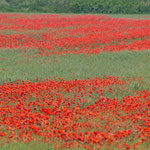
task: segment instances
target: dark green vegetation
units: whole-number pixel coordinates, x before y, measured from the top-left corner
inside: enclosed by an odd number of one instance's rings
[[[5,12],[35,12],[54,13],[107,13],[109,14],[114,13],[131,14],[150,13],[150,1],[148,0],[0,0],[0,11]]]

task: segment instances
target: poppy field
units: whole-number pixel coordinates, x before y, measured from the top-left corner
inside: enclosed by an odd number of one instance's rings
[[[20,51],[26,49],[35,49],[35,53],[48,56],[52,54],[69,54],[67,53],[79,54],[83,53],[88,54],[96,54],[102,52],[110,52],[126,50],[132,51],[137,50],[145,50],[149,49],[150,45],[150,29],[150,20],[141,20],[119,19],[103,16],[105,15],[85,15],[87,16],[79,15],[66,16],[60,15],[35,15],[7,14],[1,14],[0,17],[1,23],[0,27],[1,29],[0,44],[0,48],[20,49]]]
[[[150,17],[148,16],[126,18],[115,18],[105,15],[86,15],[42,14],[5,14],[1,13],[0,16],[0,146],[2,150],[25,150],[72,149],[86,149],[91,150],[95,149],[110,150],[126,150],[130,149],[147,150],[150,148]]]

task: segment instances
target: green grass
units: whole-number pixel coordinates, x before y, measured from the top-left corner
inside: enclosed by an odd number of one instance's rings
[[[48,144],[39,143],[35,144],[34,142],[30,142],[28,143],[23,143],[25,144],[21,143],[12,143],[3,145],[0,149],[3,150],[52,150],[53,148],[53,146]]]
[[[77,13],[79,14],[71,13],[46,13],[32,12],[0,12],[1,13],[8,14],[12,13],[10,14],[21,14],[25,15],[34,14],[41,14],[42,16],[42,14],[57,15],[66,15],[64,16],[69,15],[104,15],[109,16],[115,18],[124,18],[137,19],[150,19],[150,14],[98,14],[100,13],[89,14]],[[145,17],[146,15],[146,18]]]
[[[143,20],[147,19],[146,20],[148,19],[149,21],[150,17],[150,14],[109,14],[106,16],[109,16],[115,18],[123,18],[136,19],[145,19]],[[145,18],[145,16],[146,16],[146,17]]]
[[[38,58],[30,58],[30,56],[24,57],[24,53],[20,53],[16,50],[12,51],[8,50],[0,50],[0,83],[14,81],[18,79],[22,80],[26,80],[35,81],[36,78],[39,78],[41,80],[50,77],[62,77],[67,80],[68,79],[79,79],[86,78],[101,77],[105,75],[110,76],[116,76],[123,77],[127,76],[132,77],[140,77],[146,80],[150,81],[150,50],[142,52],[127,52],[129,51],[110,53],[101,53],[97,55],[92,55],[88,56],[82,55],[72,55],[72,54],[60,56],[54,55],[47,57],[41,56]],[[44,63],[42,62],[48,60]],[[53,62],[56,60],[58,62]],[[31,53],[28,55],[32,55]]]
[[[39,142],[35,144],[34,142],[30,142],[26,143],[12,143],[6,144],[0,147],[1,150],[55,150],[55,149],[52,144],[50,144]],[[148,148],[150,145],[149,146],[149,141],[145,143],[141,145],[140,144],[136,150],[148,150]],[[120,150],[120,148],[112,147],[110,145],[109,149],[114,150]],[[101,149],[101,150],[105,150],[109,148],[108,147],[106,148],[105,144]],[[72,150],[83,150],[83,148],[75,148]],[[63,150],[67,150],[69,149],[65,149]],[[131,144],[133,143],[128,142]],[[57,141],[56,144],[58,144]]]

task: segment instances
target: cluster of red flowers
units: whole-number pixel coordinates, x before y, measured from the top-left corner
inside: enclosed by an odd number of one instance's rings
[[[36,15],[14,14],[0,14],[0,48],[20,49],[25,50],[33,49],[42,56],[44,52],[46,55],[66,53],[72,53],[76,54],[85,53],[91,54],[92,53],[97,53],[111,51],[111,52],[115,51],[128,50],[132,51],[135,50],[145,50],[150,49],[150,20],[122,19],[108,17],[104,15]]]
[[[77,146],[90,149],[94,148],[98,149],[104,146],[115,146],[121,149],[129,149],[130,147],[135,148],[141,143],[147,142],[150,137],[150,121],[149,117],[150,103],[150,92],[146,91],[132,91],[132,96],[125,96],[118,99],[116,96],[120,91],[122,94],[128,90],[128,85],[136,81],[129,78],[123,81],[117,77],[102,77],[104,78],[99,78],[75,80],[69,80],[65,81],[64,79],[55,80],[47,79],[42,81],[38,81],[35,83],[27,81],[18,81],[15,83],[5,83],[0,86],[0,141],[7,142],[12,140],[27,142],[33,140],[41,140],[46,142],[57,143],[54,141],[60,142],[59,146],[62,148],[67,147],[72,147],[73,148]],[[112,98],[105,96],[105,93],[110,94]]]

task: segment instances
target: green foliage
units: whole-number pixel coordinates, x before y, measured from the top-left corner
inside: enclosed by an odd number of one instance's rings
[[[106,14],[112,13],[110,14],[114,13],[131,14],[150,13],[150,1],[148,0],[101,0],[0,0],[0,10],[3,11],[7,12],[8,11],[13,11],[38,12],[57,13],[108,13]]]
[[[9,2],[8,4],[6,0],[1,0],[0,3],[0,10],[4,10],[9,7]]]

